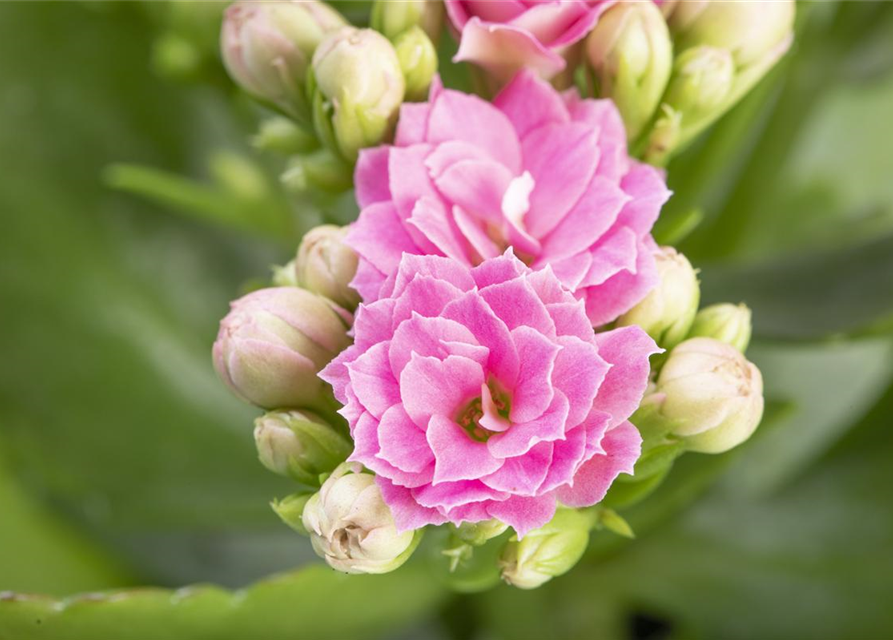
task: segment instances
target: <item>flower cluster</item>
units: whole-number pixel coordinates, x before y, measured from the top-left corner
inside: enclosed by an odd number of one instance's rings
[[[720,453],[748,439],[760,421],[763,405],[760,371],[742,355],[750,339],[750,311],[742,305],[715,305],[699,311],[698,274],[683,254],[656,242],[651,232],[669,195],[663,170],[653,167],[723,110],[777,59],[791,33],[786,7],[754,41],[734,29],[758,10],[746,2],[734,11],[703,3],[617,3],[604,0],[408,1],[375,1],[368,29],[357,29],[324,3],[285,0],[269,3],[237,2],[223,20],[223,57],[233,77],[248,91],[292,120],[266,129],[259,139],[292,155],[284,182],[305,197],[338,194],[353,185],[359,218],[346,228],[325,224],[306,234],[293,261],[278,270],[272,286],[235,301],[214,346],[214,362],[223,380],[242,398],[269,411],[256,422],[255,439],[263,465],[304,488],[273,505],[284,522],[310,537],[313,547],[333,568],[353,574],[393,571],[411,556],[427,527],[443,527],[441,567],[448,576],[489,557],[467,589],[484,588],[500,578],[520,588],[533,588],[570,569],[584,553],[592,529],[608,529],[628,536],[630,528],[616,511],[652,492],[682,452]],[[502,87],[492,100],[444,87],[436,73],[443,8],[459,45],[456,61],[473,61],[489,87]],[[710,103],[717,89],[699,60],[704,48],[739,57],[729,92]],[[589,78],[599,89],[599,100],[580,92]],[[567,89],[574,70],[580,86]]]

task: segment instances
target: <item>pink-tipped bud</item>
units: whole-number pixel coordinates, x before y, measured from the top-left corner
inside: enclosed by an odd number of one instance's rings
[[[255,291],[232,303],[230,313],[221,321],[220,330],[213,349],[214,363],[220,377],[242,399],[263,408],[315,408],[325,410],[331,406],[331,391],[316,374],[350,344],[343,311],[316,294],[294,287],[279,287]]]

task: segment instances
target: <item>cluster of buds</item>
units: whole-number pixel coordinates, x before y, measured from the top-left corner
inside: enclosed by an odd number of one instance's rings
[[[698,311],[700,294],[695,269],[683,255],[668,247],[660,247],[656,253],[660,282],[642,302],[617,320],[618,324],[640,324],[666,352],[652,359],[653,379],[638,411],[632,419],[643,435],[643,453],[636,466],[634,477],[623,477],[609,495],[607,504],[624,507],[650,493],[668,472],[676,457],[686,451],[715,454],[725,452],[745,442],[755,431],[761,420],[764,406],[762,377],[758,368],[744,357],[752,334],[751,310],[743,304],[714,304]]]
[[[433,42],[442,27],[442,4],[421,0],[377,3],[373,13],[373,29],[353,28],[336,10],[320,0],[280,0],[268,2],[241,0],[228,7],[223,22],[221,46],[223,60],[232,79],[256,100],[290,117],[311,139],[324,146],[327,152],[305,155],[304,149],[298,152],[284,178],[288,185],[302,190],[310,186],[329,191],[343,191],[350,187],[350,172],[361,148],[377,145],[390,139],[402,101],[424,99],[437,71],[437,55]]]
[[[624,117],[628,136],[645,159],[654,164],[661,164],[732,107],[772,68],[790,47],[795,9],[794,0],[751,1],[694,0],[666,2],[659,6],[649,2],[620,2],[607,9],[586,41],[586,61],[594,75],[599,95],[613,99]]]

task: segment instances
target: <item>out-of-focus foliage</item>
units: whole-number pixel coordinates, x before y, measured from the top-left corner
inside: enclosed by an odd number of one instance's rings
[[[125,628],[136,637],[241,638],[301,631],[309,637],[407,636],[403,625],[415,618],[418,636],[450,638],[835,638],[893,636],[893,612],[887,605],[893,572],[893,512],[885,489],[893,484],[893,181],[893,3],[801,3],[797,42],[785,62],[747,99],[668,167],[675,196],[660,224],[664,234],[691,232],[680,247],[702,271],[704,301],[744,301],[753,308],[755,333],[751,356],[763,371],[769,404],[765,424],[742,450],[718,457],[687,456],[653,497],[623,514],[639,537],[631,543],[605,532],[595,534],[588,558],[569,574],[532,593],[502,588],[477,596],[450,596],[426,574],[423,554],[389,577],[341,579],[318,565],[236,595],[212,589],[192,597],[159,590],[59,607],[50,600],[0,600],[0,638],[125,638]],[[288,491],[254,459],[250,411],[230,397],[213,375],[209,353],[218,320],[235,292],[295,248],[215,228],[105,188],[100,177],[110,163],[141,164],[213,183],[207,158],[224,151],[252,164],[262,162],[243,142],[256,122],[220,83],[179,85],[159,80],[150,72],[153,21],[138,4],[116,3],[97,11],[76,3],[1,3],[0,19],[0,514],[0,589],[61,594],[150,583],[170,586],[209,581],[234,587],[307,561],[307,545],[282,528],[266,502]],[[272,184],[266,202],[284,206]]]

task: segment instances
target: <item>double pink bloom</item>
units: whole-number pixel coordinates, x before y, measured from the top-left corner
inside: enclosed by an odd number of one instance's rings
[[[357,198],[362,211],[347,240],[360,256],[360,266],[354,285],[366,301],[375,300],[386,278],[396,272],[402,253],[444,255],[470,267],[503,253],[507,246],[534,270],[549,265],[563,285],[585,301],[587,313],[594,327],[610,322],[641,300],[657,281],[650,230],[669,194],[659,171],[628,158],[624,125],[612,102],[605,100],[581,100],[574,91],[561,94],[525,70],[491,104],[477,97],[435,87],[428,103],[403,105],[394,146],[363,150],[356,171]]]
[[[492,104],[476,97],[435,86],[428,103],[403,105],[394,145],[362,151],[356,171],[356,193],[362,212],[346,238],[361,258],[353,284],[363,298],[353,326],[355,342],[323,371],[347,417],[356,446],[351,458],[372,470],[400,530],[441,523],[500,519],[521,535],[550,521],[558,503],[580,508],[600,501],[619,472],[632,473],[642,440],[629,420],[645,390],[655,343],[637,326],[596,334],[592,327],[607,324],[639,302],[658,281],[650,230],[669,194],[659,171],[628,158],[623,122],[610,101],[581,100],[574,91],[560,94],[530,71],[522,71]]]
[[[375,302],[359,307],[354,324],[355,342],[320,374],[330,382],[350,424],[355,447],[351,458],[375,472],[378,484],[400,531],[435,524],[496,518],[512,526],[520,536],[552,519],[557,502],[582,508],[600,501],[619,472],[632,473],[642,439],[628,420],[643,395],[649,375],[648,357],[659,349],[638,326],[594,334],[581,302],[563,288],[548,267],[535,272],[508,252],[472,268],[445,257],[405,255]]]
[[[566,64],[563,55],[567,48],[584,38],[594,26],[602,12],[614,2],[608,0],[444,0],[451,23],[460,34],[460,46],[455,60],[476,63],[497,79],[510,79],[515,72],[524,67],[536,70],[542,77],[549,78],[564,69]]]

